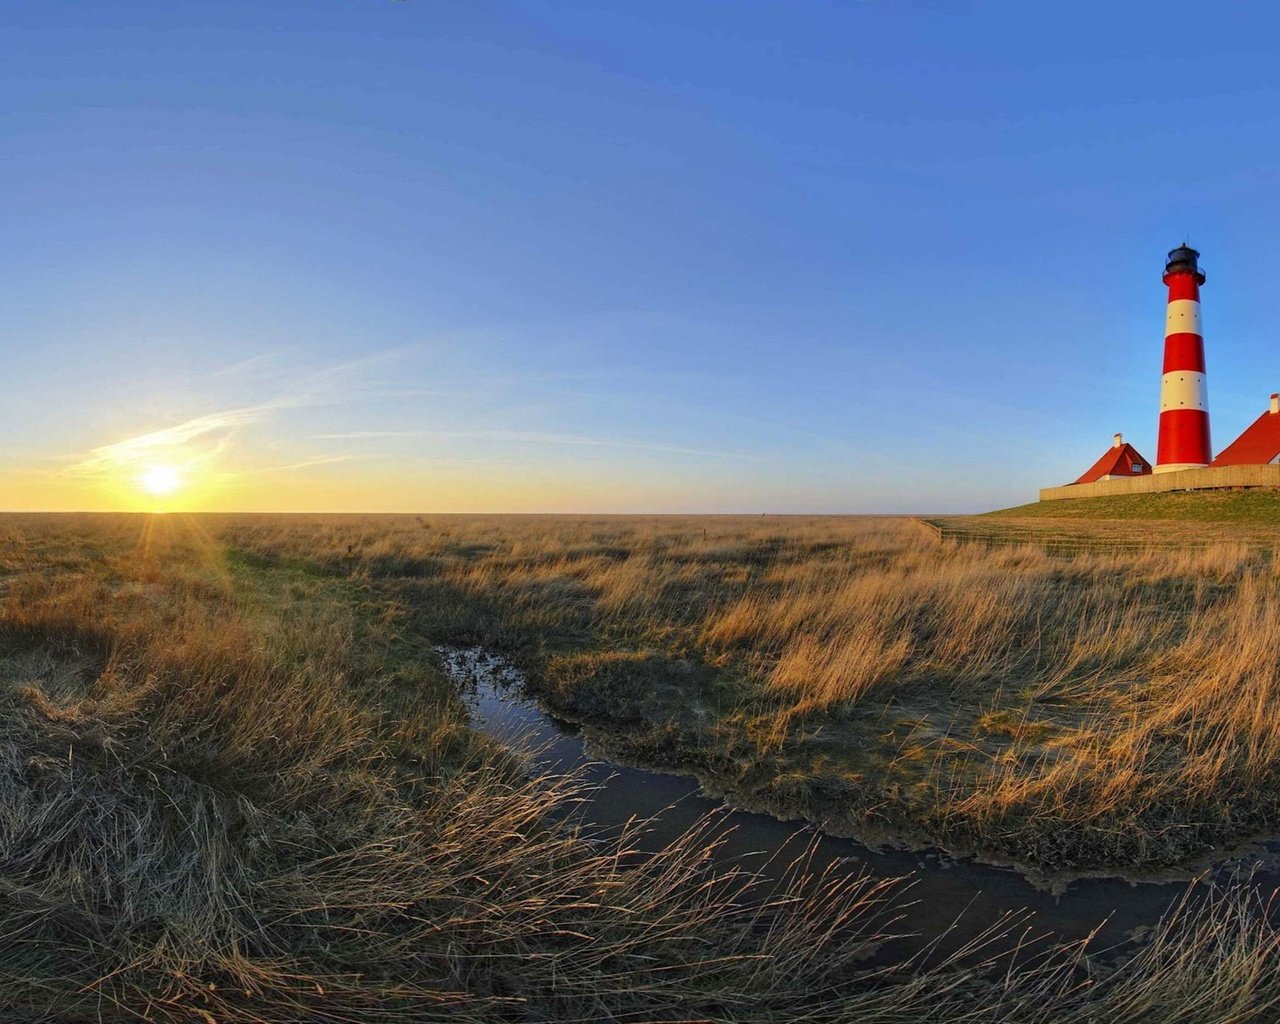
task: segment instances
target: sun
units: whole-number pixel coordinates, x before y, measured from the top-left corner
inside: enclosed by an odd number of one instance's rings
[[[177,468],[167,465],[155,465],[144,470],[137,479],[142,490],[148,494],[156,496],[163,496],[172,494],[181,488],[183,483],[182,475]]]

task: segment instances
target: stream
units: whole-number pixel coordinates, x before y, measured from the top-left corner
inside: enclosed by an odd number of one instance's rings
[[[835,862],[835,870],[884,878],[911,877],[895,932],[913,933],[890,943],[894,955],[909,955],[931,945],[941,954],[957,949],[1005,915],[1030,912],[1030,920],[1016,929],[1065,941],[1080,939],[1103,926],[1091,946],[1096,952],[1120,944],[1156,920],[1188,891],[1187,881],[1135,882],[1120,878],[1085,878],[1068,881],[1059,893],[1040,889],[1014,870],[951,857],[941,852],[869,847],[855,840],[825,834],[812,825],[728,807],[723,801],[703,795],[697,779],[611,763],[591,747],[575,725],[555,719],[526,694],[522,672],[500,657],[480,649],[437,648],[449,675],[461,688],[475,728],[529,757],[533,770],[553,775],[575,773],[588,786],[574,816],[589,836],[610,837],[636,818],[652,822],[638,844],[641,849],[659,850],[711,813],[720,820],[718,858],[771,876],[812,845],[815,869]],[[1253,883],[1268,890],[1280,887],[1280,875],[1272,865],[1251,865],[1247,858],[1217,869],[1219,875],[1254,867]]]

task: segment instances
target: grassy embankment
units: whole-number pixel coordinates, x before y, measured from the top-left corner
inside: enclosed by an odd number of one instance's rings
[[[1223,490],[1211,491],[1161,492],[1036,502],[987,514],[988,518],[1081,518],[1123,520],[1162,520],[1239,525],[1280,526],[1280,491],[1262,490]]]
[[[586,844],[552,814],[565,786],[525,779],[507,754],[468,730],[460,703],[424,651],[434,639],[480,640],[518,651],[545,670],[545,686],[569,702],[589,700],[594,680],[612,680],[642,731],[651,705],[626,684],[636,666],[661,685],[660,704],[703,708],[698,750],[727,722],[757,762],[878,693],[918,686],[920,649],[967,659],[985,650],[982,672],[998,671],[1026,624],[1019,596],[1058,587],[1071,576],[1028,551],[993,560],[924,543],[909,524],[214,518],[5,517],[0,522],[0,1005],[11,1020],[85,1021],[781,1020],[1080,1022],[1115,1018],[1207,1024],[1266,1019],[1280,1003],[1280,937],[1247,891],[1178,912],[1118,971],[1101,971],[1074,951],[1057,951],[1016,971],[976,974],[913,963],[871,970],[860,963],[884,925],[886,890],[857,880],[805,886],[805,896],[745,906],[740,882],[710,868],[700,834],[649,860]],[[1218,554],[1204,561],[1128,565],[1138,584],[1185,599],[1210,629],[1223,628],[1216,606],[1258,597],[1263,567]],[[1171,755],[1161,767],[1196,785],[1268,764],[1261,680],[1252,679],[1255,713],[1226,724],[1219,701],[1190,726],[1235,729],[1213,766]],[[1053,770],[1024,778],[1020,753],[1040,718],[1026,715],[985,722],[1020,793],[1052,790]],[[1126,664],[1133,655],[1078,646],[1047,697]],[[748,677],[775,720],[704,695],[734,696]],[[929,684],[955,705],[975,676]],[[1169,590],[1169,573],[1211,577],[1213,585]],[[1020,583],[975,602],[983,583],[1012,574]],[[1074,610],[1110,615],[1106,587]],[[901,630],[928,610],[934,635]],[[901,646],[867,647],[888,623]],[[1256,672],[1253,649],[1235,654],[1240,673]],[[760,615],[774,615],[769,644],[758,640]],[[1137,644],[1135,620],[1112,623]],[[903,749],[894,763],[928,763]]]

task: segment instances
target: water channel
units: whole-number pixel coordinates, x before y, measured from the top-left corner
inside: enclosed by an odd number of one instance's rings
[[[717,816],[723,841],[716,856],[768,874],[814,845],[816,867],[834,862],[836,870],[889,878],[911,876],[900,923],[894,929],[913,933],[891,944],[894,955],[914,952],[952,928],[937,948],[944,952],[970,940],[1007,913],[1029,912],[1028,925],[1016,929],[1067,941],[1082,938],[1102,926],[1091,947],[1097,951],[1115,947],[1157,920],[1189,889],[1187,881],[1135,882],[1120,878],[1073,879],[1055,893],[1036,886],[1016,871],[936,852],[872,848],[852,839],[825,834],[804,823],[731,808],[702,794],[697,779],[611,763],[593,750],[574,725],[555,719],[526,694],[520,671],[498,656],[475,649],[439,649],[445,666],[468,700],[473,727],[528,755],[535,770],[554,775],[573,773],[589,787],[575,813],[587,831],[607,838],[637,818],[652,821],[639,846],[653,850],[662,848],[711,813]],[[1269,890],[1280,887],[1280,870],[1260,863],[1256,866],[1234,862],[1217,868],[1217,876],[1254,867],[1253,883]]]

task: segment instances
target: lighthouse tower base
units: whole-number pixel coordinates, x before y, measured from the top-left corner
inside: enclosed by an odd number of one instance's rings
[[[1198,469],[1207,468],[1207,463],[1180,463],[1178,464],[1172,464],[1158,465],[1153,468],[1153,472],[1159,474],[1173,472],[1179,472],[1192,469]]]

